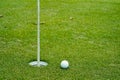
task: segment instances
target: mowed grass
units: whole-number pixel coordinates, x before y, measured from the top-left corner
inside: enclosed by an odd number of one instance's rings
[[[36,59],[37,45],[37,29],[36,25],[37,21],[37,8],[36,4],[37,4],[36,0],[1,0],[0,3],[0,80],[119,80],[120,78],[120,0],[41,0],[41,39],[41,59],[49,63],[49,65],[45,67],[32,67],[27,64]],[[68,60],[70,64],[69,69],[65,70],[60,68],[60,62],[65,59]]]

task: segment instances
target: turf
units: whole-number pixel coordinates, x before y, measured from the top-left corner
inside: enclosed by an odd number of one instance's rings
[[[36,59],[37,45],[37,29],[36,25],[37,21],[37,14],[36,12],[37,8],[36,4],[36,0],[1,0],[0,3],[0,80],[119,80],[120,78],[120,12],[120,0],[41,0],[41,13],[40,17],[41,21],[41,59],[49,63],[49,65],[45,67],[32,67],[27,64]],[[69,69],[65,70],[60,68],[60,62],[65,59],[69,60],[70,65]]]

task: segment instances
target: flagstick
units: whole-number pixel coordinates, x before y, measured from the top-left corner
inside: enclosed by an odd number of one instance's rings
[[[45,62],[40,60],[40,0],[37,0],[37,8],[38,6],[37,11],[38,16],[37,23],[37,61],[30,62],[29,65],[34,66],[40,67],[41,66],[47,66],[49,64]]]
[[[41,1],[37,0],[38,2],[37,6],[38,6],[37,10],[38,8],[38,14],[37,12],[38,16],[37,29],[37,57],[38,65],[39,67],[40,59],[40,2]]]

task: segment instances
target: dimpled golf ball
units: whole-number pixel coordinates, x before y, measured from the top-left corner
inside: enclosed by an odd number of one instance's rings
[[[69,67],[69,62],[66,60],[61,61],[61,65],[60,63],[61,68],[66,69]]]

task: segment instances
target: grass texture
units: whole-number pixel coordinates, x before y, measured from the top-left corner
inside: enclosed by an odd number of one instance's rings
[[[37,0],[0,0],[0,80],[119,80],[120,78],[120,0],[41,0],[41,13],[40,17],[41,21],[41,59],[49,63],[49,65],[45,67],[32,67],[27,64],[35,59],[36,61],[37,47],[37,8]],[[65,59],[68,60],[70,64],[69,69],[65,70],[60,68],[60,62]]]

